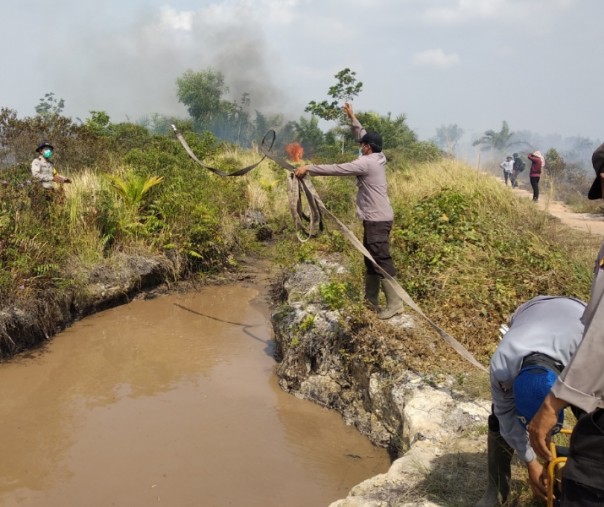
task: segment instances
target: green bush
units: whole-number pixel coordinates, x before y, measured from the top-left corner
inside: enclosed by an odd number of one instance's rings
[[[392,235],[393,255],[403,285],[415,300],[455,335],[471,341],[475,350],[481,355],[488,356],[493,343],[488,330],[505,321],[518,304],[541,294],[566,295],[587,299],[591,275],[588,266],[571,261],[566,247],[553,238],[549,238],[546,230],[536,217],[532,223],[515,220],[509,215],[521,210],[489,207],[486,201],[488,193],[481,191],[466,191],[444,187],[413,203],[395,201],[396,214],[394,231]],[[469,325],[477,335],[467,336]]]

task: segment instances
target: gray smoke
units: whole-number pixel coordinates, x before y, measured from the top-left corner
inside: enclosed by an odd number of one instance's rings
[[[141,9],[134,25],[117,22],[111,33],[97,29],[93,21],[95,16],[110,14],[100,1],[96,3],[94,9],[85,8],[71,1],[62,1],[56,7],[59,17],[61,9],[85,10],[81,17],[71,14],[69,18],[78,20],[53,37],[52,59],[40,54],[38,64],[42,70],[47,88],[39,93],[52,92],[66,101],[65,113],[73,116],[86,117],[90,110],[102,110],[109,113],[113,121],[132,121],[152,113],[187,117],[186,109],[178,103],[176,79],[189,69],[197,72],[211,67],[222,72],[230,92],[227,99],[239,101],[244,93],[250,94],[252,114],[255,108],[266,114],[289,114],[284,108],[288,102],[271,77],[271,68],[277,68],[279,63],[269,58],[261,26],[253,24],[243,7],[231,15],[217,19],[201,11],[183,18],[180,25],[172,19],[171,28],[158,14]]]

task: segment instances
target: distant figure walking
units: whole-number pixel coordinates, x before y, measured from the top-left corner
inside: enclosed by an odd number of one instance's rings
[[[518,153],[513,154],[514,165],[512,179],[512,187],[514,188],[518,187],[518,178],[520,173],[524,171],[525,167],[525,163],[520,157]]]
[[[538,150],[528,155],[528,158],[532,163],[529,174],[531,186],[533,190],[533,201],[538,203],[539,195],[539,183],[543,168],[545,167],[545,160],[540,151]]]
[[[504,161],[499,165],[503,170],[504,180],[506,187],[509,179],[513,188],[514,184],[514,180],[513,178],[514,164],[513,157],[507,156],[505,161]]]

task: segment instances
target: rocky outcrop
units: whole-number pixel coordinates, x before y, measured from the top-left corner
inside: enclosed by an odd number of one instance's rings
[[[365,345],[350,328],[350,318],[338,311],[330,310],[320,296],[320,287],[337,279],[343,268],[335,263],[323,262],[319,264],[300,264],[283,285],[283,303],[272,317],[279,352],[277,372],[282,388],[298,397],[310,400],[340,412],[347,423],[353,425],[377,445],[388,447],[396,459],[387,473],[369,479],[353,488],[347,498],[333,503],[331,507],[369,507],[438,505],[425,498],[425,480],[435,466],[463,439],[468,439],[467,448],[482,450],[485,438],[478,435],[485,427],[491,404],[485,400],[470,400],[464,394],[455,390],[451,379],[444,379],[436,384],[426,376],[396,366],[402,352],[395,348],[382,353],[383,365],[377,364],[364,354]],[[414,327],[413,320],[408,314],[390,319],[390,325],[401,331]],[[475,433],[474,439],[467,437]]]

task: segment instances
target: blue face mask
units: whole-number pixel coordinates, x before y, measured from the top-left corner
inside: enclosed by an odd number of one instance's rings
[[[358,153],[358,158],[362,157],[363,155],[362,150],[363,149],[359,148]]]
[[[52,155],[53,154],[52,150],[47,148],[43,150],[42,154],[45,159],[49,159]]]

